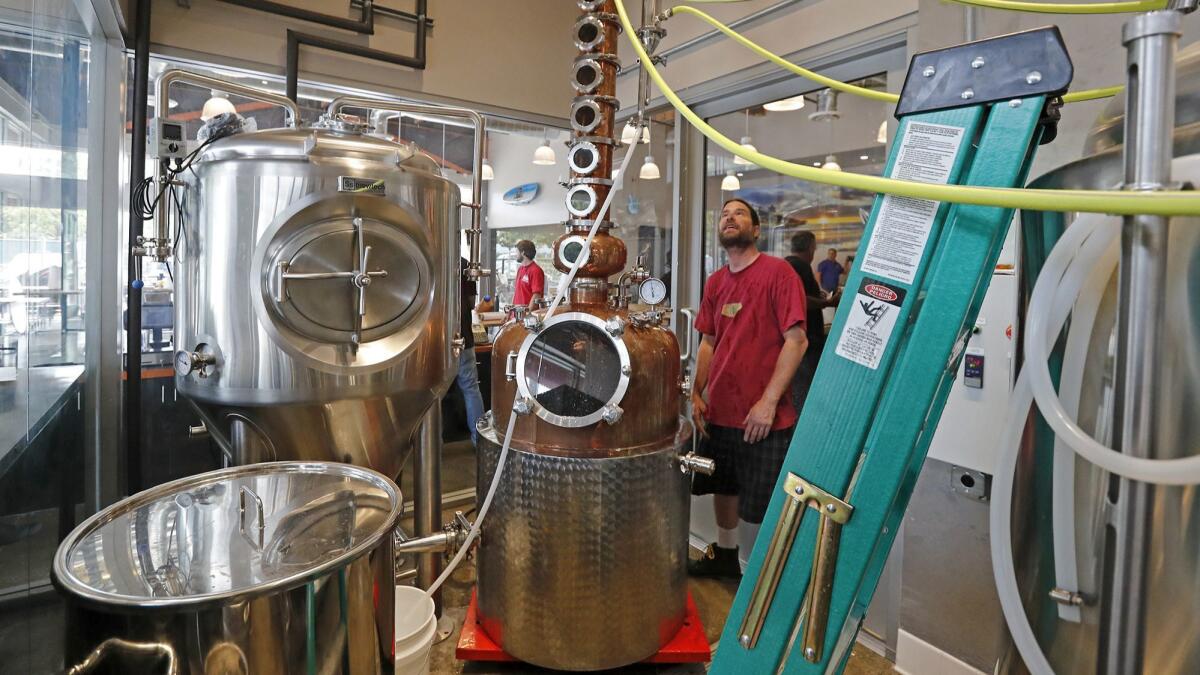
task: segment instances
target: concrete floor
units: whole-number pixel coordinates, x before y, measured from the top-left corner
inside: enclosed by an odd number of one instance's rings
[[[466,663],[456,660],[454,654],[458,636],[475,581],[474,559],[468,559],[445,584],[443,598],[445,616],[455,620],[455,631],[449,638],[435,645],[432,654],[431,673],[437,675],[464,674],[483,675],[507,675],[554,672],[524,664]],[[737,582],[706,579],[692,579],[690,589],[699,611],[710,644],[716,645],[737,589]],[[845,671],[845,675],[887,675],[895,672],[890,661],[859,644],[854,650]],[[603,673],[626,673],[638,675],[682,675],[707,672],[707,664],[632,666]]]

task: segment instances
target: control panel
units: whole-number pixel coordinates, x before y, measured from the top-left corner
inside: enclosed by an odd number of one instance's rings
[[[151,130],[151,148],[158,159],[179,158],[181,159],[187,155],[187,145],[184,133],[184,123],[172,121],[160,118],[155,118]]]

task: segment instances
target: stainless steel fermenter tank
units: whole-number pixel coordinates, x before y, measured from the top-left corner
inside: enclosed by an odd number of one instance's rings
[[[176,379],[178,390],[196,403],[209,430],[237,464],[289,459],[341,461],[369,467],[394,478],[400,472],[419,420],[447,389],[454,373],[458,304],[460,190],[441,175],[435,163],[412,146],[372,134],[357,119],[338,114],[341,105],[400,109],[402,105],[339,98],[315,126],[244,133],[219,140],[204,149],[186,177],[189,210],[176,249]]]
[[[1074,456],[1040,421],[1031,427],[1018,465],[1014,497],[1014,554],[1027,616],[1052,667],[1061,675],[1103,672],[1105,666],[1107,609],[1123,581],[1114,574],[1113,543],[1120,530],[1121,491],[1104,471]],[[1143,673],[1200,673],[1200,547],[1200,501],[1196,486],[1153,486],[1150,494],[1151,525],[1147,531],[1148,573],[1145,601]],[[1200,226],[1194,218],[1173,218],[1167,242],[1165,308],[1163,326],[1163,371],[1158,376],[1159,402],[1157,459],[1185,457],[1200,445],[1200,337]],[[1066,383],[1068,354],[1061,343],[1053,358],[1063,370],[1060,396],[1075,399],[1080,426],[1102,442],[1113,444],[1118,409],[1113,391],[1119,273],[1114,273],[1093,311],[1090,337],[1074,358],[1084,359],[1074,381]],[[1084,156],[1035,180],[1030,187],[1070,189],[1113,189],[1123,182],[1124,97],[1114,98],[1090,132]],[[1200,44],[1179,51],[1176,83],[1173,181],[1200,186]],[[1048,252],[1068,223],[1059,214],[1023,212],[1022,276],[1028,294]],[[1025,672],[1013,648],[997,672]],[[1071,324],[1080,323],[1078,304]]]

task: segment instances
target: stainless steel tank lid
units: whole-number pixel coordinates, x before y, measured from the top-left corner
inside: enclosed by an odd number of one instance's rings
[[[374,548],[384,536],[390,536],[401,514],[402,497],[395,484],[379,473],[349,464],[314,462],[275,462],[215,471],[161,485],[128,498],[91,517],[74,530],[59,547],[52,565],[56,584],[66,592],[96,604],[140,609],[171,608],[219,604],[291,588],[347,564]]]
[[[315,156],[326,156],[334,158],[378,161],[389,164],[408,164],[421,155],[414,144],[356,133],[343,133],[334,129],[311,128],[275,129],[237,134],[217,141],[203,150],[198,157],[198,162],[245,159],[300,159]],[[425,170],[426,161],[418,160],[421,169]]]

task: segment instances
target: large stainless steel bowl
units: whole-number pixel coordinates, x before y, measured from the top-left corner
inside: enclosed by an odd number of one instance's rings
[[[379,473],[346,464],[281,462],[226,469],[168,483],[130,497],[86,520],[65,539],[54,558],[53,581],[68,601],[66,662],[69,673],[257,674],[310,673],[365,675],[391,671],[393,586],[374,583],[381,568],[390,573],[393,556],[392,533],[401,514],[402,498],[396,485]]]

